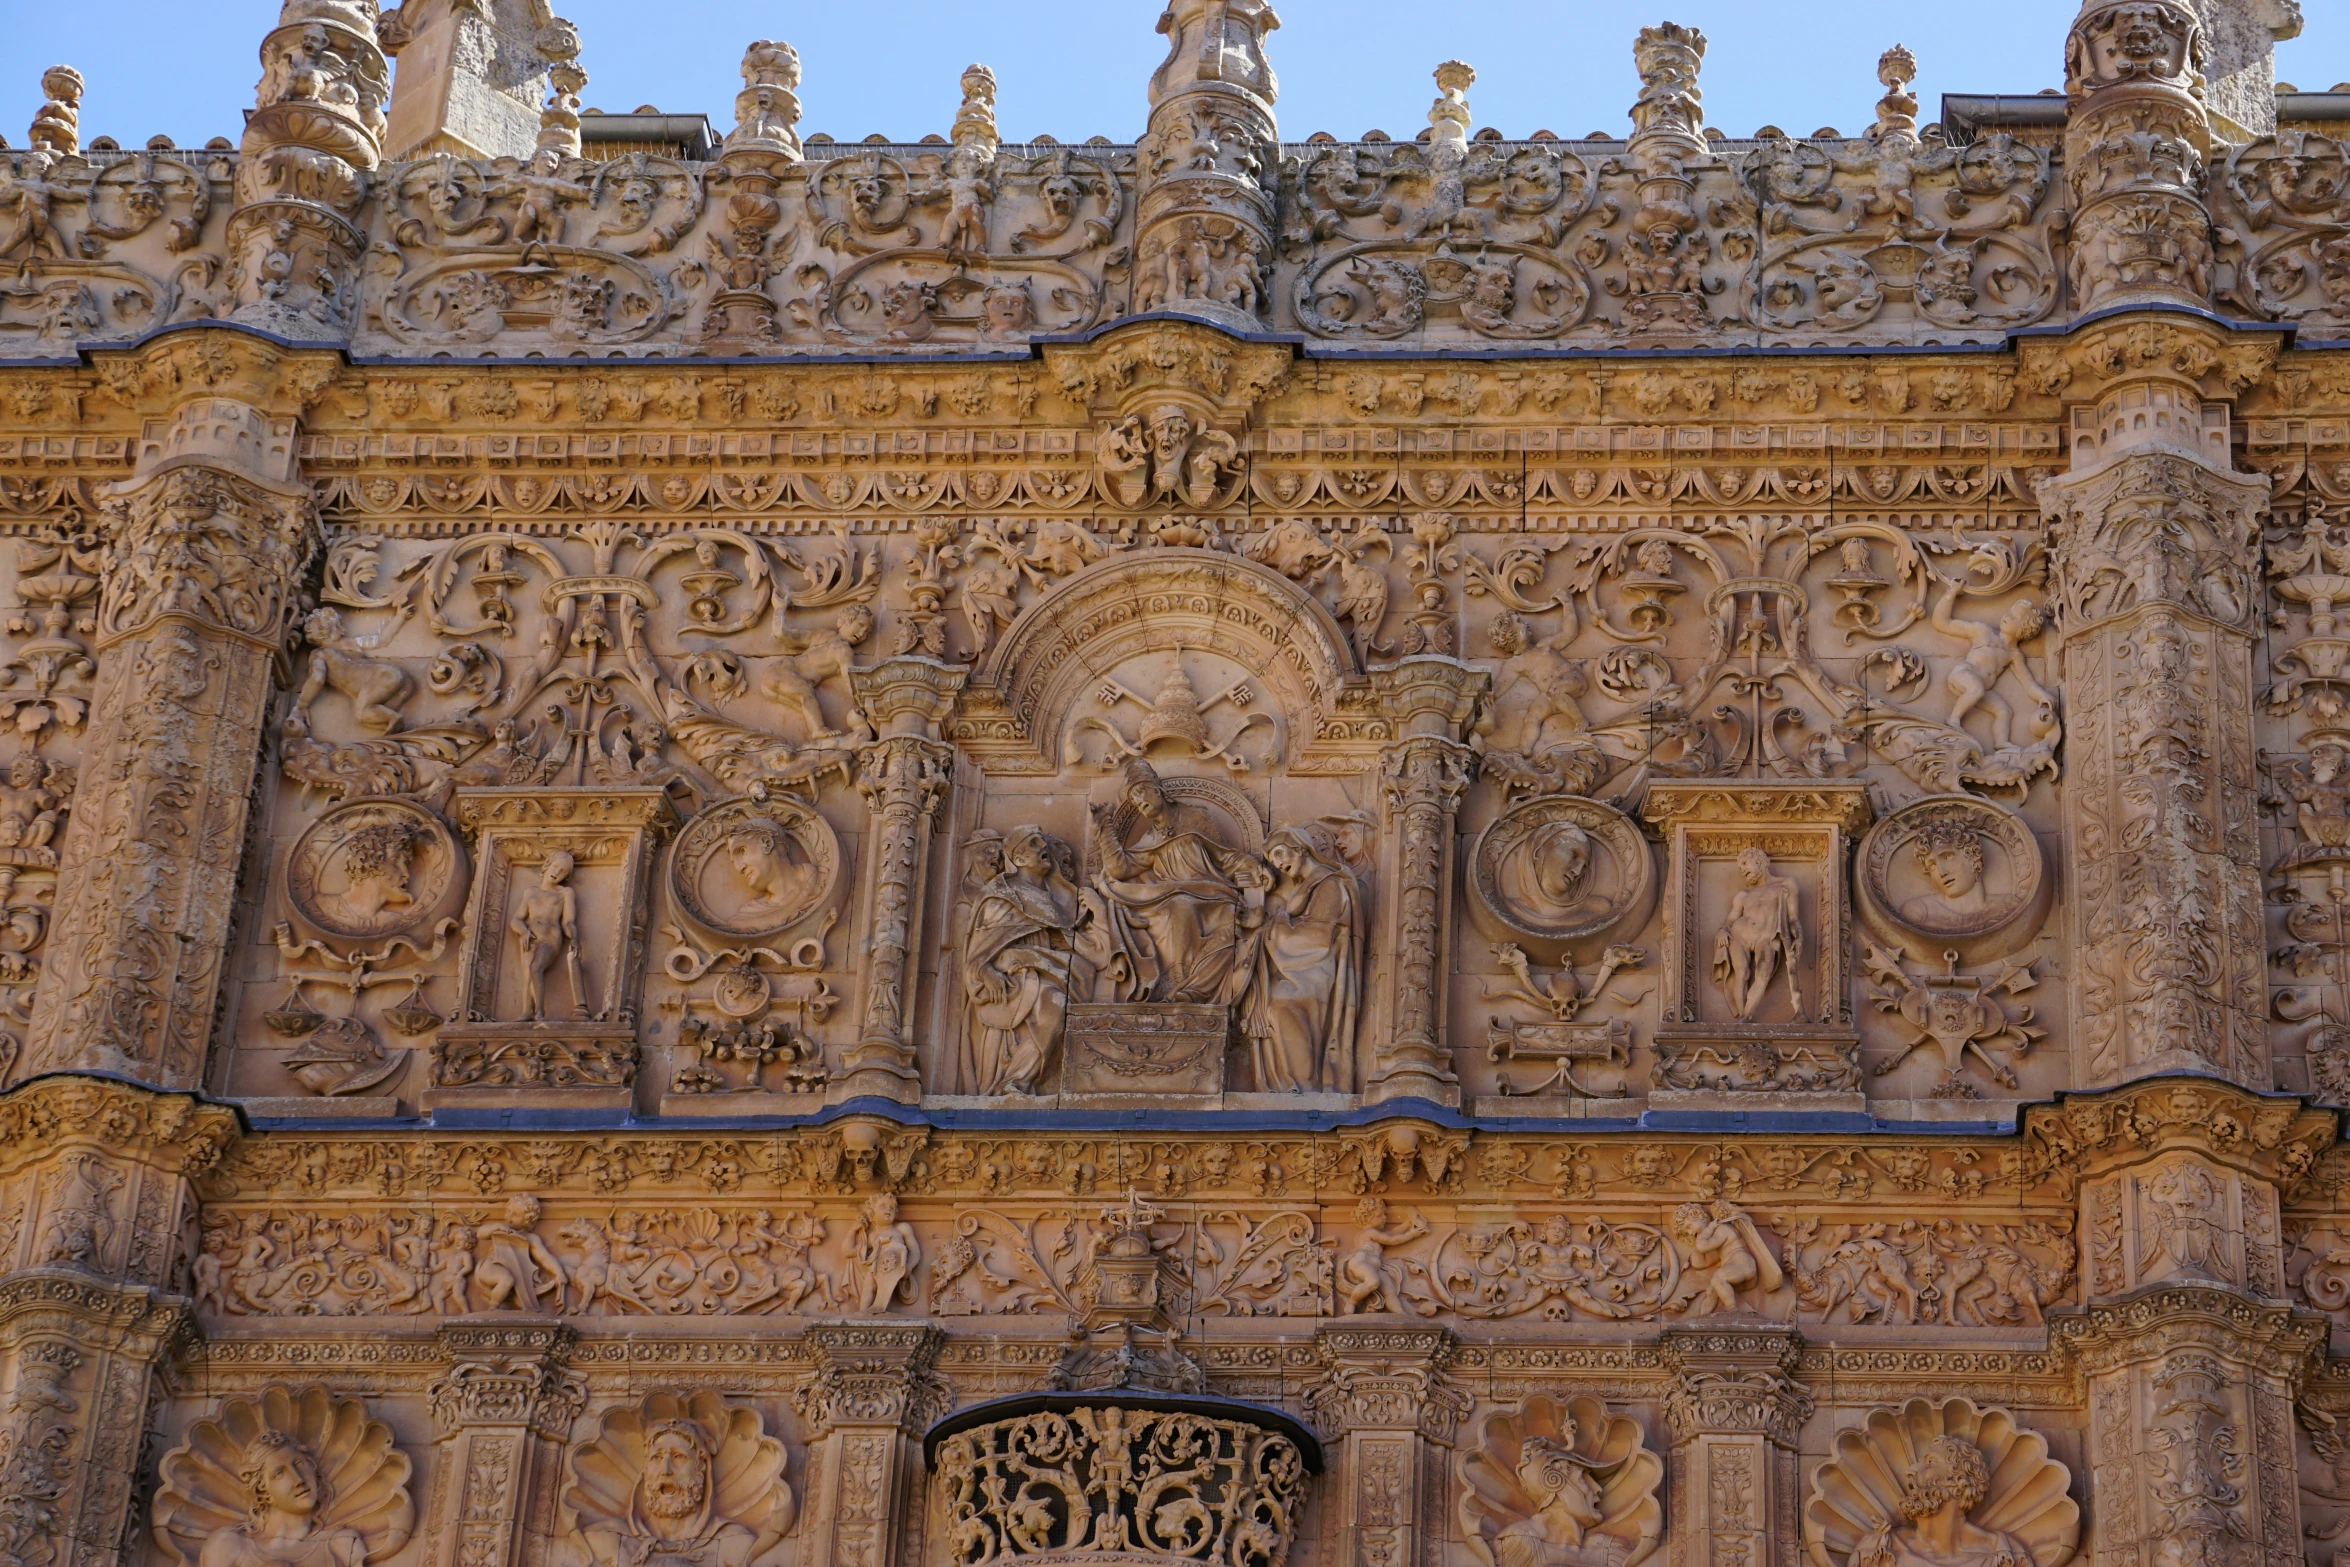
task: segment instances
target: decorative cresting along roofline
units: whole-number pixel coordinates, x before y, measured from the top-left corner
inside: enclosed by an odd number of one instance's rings
[[[970,67],[949,136],[844,144],[800,131],[802,62],[787,43],[759,40],[745,51],[735,125],[706,158],[581,136],[582,39],[539,0],[465,6],[425,0],[377,18],[365,0],[289,0],[242,144],[128,149],[79,133],[80,76],[51,71],[29,151],[3,154],[14,200],[0,255],[18,263],[24,308],[0,314],[0,360],[62,358],[84,344],[135,341],[170,323],[222,319],[372,359],[896,359],[1011,353],[1135,316],[1180,315],[1243,337],[1291,338],[1318,355],[1991,346],[2106,304],[2077,261],[2081,246],[2141,243],[2106,231],[2101,114],[2168,112],[2217,92],[2231,107],[2197,132],[2209,175],[2174,197],[2207,213],[2212,239],[2191,244],[2209,299],[2231,320],[2350,335],[2343,142],[2297,93],[2286,121],[2252,81],[2269,66],[2260,26],[2198,31],[2189,56],[2055,101],[2057,118],[1995,113],[1920,127],[1909,52],[1885,53],[1874,122],[1854,134],[1722,136],[1701,111],[1705,38],[1670,22],[1639,33],[1631,136],[1510,137],[1474,126],[1474,69],[1448,60],[1417,138],[1284,139],[1277,125],[1269,6],[1184,0],[1164,13],[1170,56],[1150,81],[1148,131],[1135,143],[1002,140],[992,71]],[[2067,108],[2094,134],[2064,141]]]

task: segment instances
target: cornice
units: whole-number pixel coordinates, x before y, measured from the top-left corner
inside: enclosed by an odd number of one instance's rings
[[[193,1179],[210,1172],[240,1134],[241,1120],[238,1110],[188,1093],[157,1091],[121,1079],[94,1074],[52,1073],[29,1079],[0,1094],[0,1177],[45,1160],[65,1148],[88,1148]]]

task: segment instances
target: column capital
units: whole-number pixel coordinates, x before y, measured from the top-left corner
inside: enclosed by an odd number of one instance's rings
[[[1673,1371],[1662,1400],[1676,1444],[1712,1434],[1756,1434],[1791,1452],[1814,1405],[1814,1397],[1794,1376],[1804,1348],[1803,1336],[1794,1328],[1758,1324],[1752,1326],[1668,1327],[1659,1338],[1659,1354]]]
[[[1335,1438],[1359,1431],[1408,1431],[1448,1446],[1474,1401],[1448,1372],[1459,1349],[1457,1334],[1442,1327],[1369,1328],[1323,1327],[1314,1336],[1314,1350],[1323,1368],[1321,1376],[1302,1395],[1314,1425],[1324,1436]]]
[[[450,1364],[434,1381],[428,1394],[436,1431],[445,1437],[465,1427],[483,1425],[520,1426],[550,1440],[563,1441],[587,1403],[587,1382],[568,1368],[567,1357],[578,1336],[568,1325],[546,1322],[509,1325],[462,1322],[443,1325],[435,1339]]]
[[[930,1324],[845,1321],[813,1324],[803,1338],[814,1354],[816,1376],[797,1393],[794,1404],[816,1438],[846,1426],[895,1428],[908,1436],[918,1436],[952,1407],[954,1392],[934,1371],[946,1338],[942,1332]]]
[[[2278,1301],[2262,1300],[2223,1284],[2177,1282],[2152,1285],[2117,1299],[2048,1315],[2050,1348],[2086,1377],[2190,1351],[2205,1350],[2266,1376],[2296,1386],[2326,1343],[2331,1320],[2323,1314]]]

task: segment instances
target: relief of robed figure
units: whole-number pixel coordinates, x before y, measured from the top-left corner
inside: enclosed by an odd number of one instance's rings
[[[1265,854],[1278,880],[1266,899],[1257,945],[1257,969],[1247,994],[1242,1030],[1250,1041],[1256,1088],[1267,1093],[1351,1089],[1353,1042],[1361,1010],[1365,920],[1361,889],[1330,828],[1319,822],[1283,828],[1270,839]]]
[[[1099,898],[1074,886],[1072,856],[1064,843],[1032,825],[1014,828],[1000,847],[1003,869],[982,886],[969,918],[964,973],[970,1009],[975,1090],[984,1095],[1037,1093],[1059,1044],[1070,1001],[1090,999],[1097,974],[1112,958]]]
[[[1121,960],[1113,976],[1118,1000],[1233,1005],[1253,978],[1256,943],[1274,877],[1262,862],[1219,841],[1213,818],[1202,809],[1169,799],[1154,768],[1137,757],[1120,770],[1121,794],[1132,819],[1123,825],[1117,808],[1100,802],[1092,808],[1103,870],[1094,883],[1109,919],[1111,943]]]

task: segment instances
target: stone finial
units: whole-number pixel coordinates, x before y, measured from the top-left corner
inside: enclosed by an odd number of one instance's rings
[[[975,63],[965,69],[960,82],[963,99],[952,126],[951,141],[958,147],[976,147],[992,153],[998,145],[998,130],[995,112],[997,82],[993,72],[984,65]]]
[[[1698,78],[1707,43],[1701,31],[1669,21],[1641,31],[1635,43],[1635,65],[1643,86],[1631,112],[1635,137],[1672,136],[1702,150],[1703,113]]]
[[[541,30],[535,42],[539,53],[549,61],[549,92],[541,116],[536,145],[539,152],[552,152],[568,158],[582,155],[579,95],[589,79],[587,71],[576,62],[582,43],[574,25],[559,16]]]
[[[46,99],[31,120],[29,142],[32,147],[60,155],[71,155],[79,151],[78,112],[85,81],[76,69],[67,65],[55,65],[42,72],[41,87]]]
[[[1459,142],[1467,139],[1473,121],[1466,94],[1476,80],[1476,71],[1466,63],[1455,60],[1442,63],[1435,69],[1434,76],[1440,94],[1431,107],[1428,117],[1434,140]]]
[[[741,66],[744,87],[735,100],[736,125],[725,138],[726,150],[757,150],[798,160],[803,147],[795,128],[802,110],[796,90],[801,83],[801,63],[795,49],[786,41],[758,39],[746,49]]]
[[[1918,64],[1914,55],[1904,46],[1898,44],[1881,55],[1877,69],[1878,78],[1887,90],[1876,106],[1876,123],[1867,136],[1872,141],[1882,142],[1891,139],[1914,140],[1920,102],[1907,86],[1917,75]]]
[[[1267,56],[1265,37],[1282,24],[1267,0],[1169,0],[1156,26],[1169,40],[1169,55],[1150,79],[1149,100],[1153,110],[1186,93],[1202,88],[1248,96],[1269,115],[1278,97],[1278,81]]]

